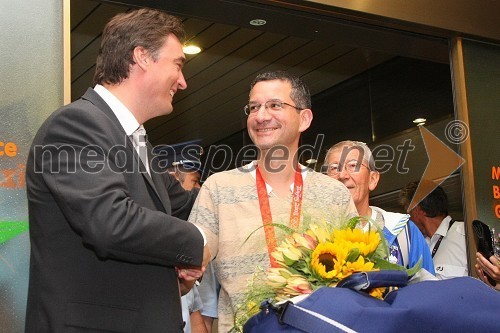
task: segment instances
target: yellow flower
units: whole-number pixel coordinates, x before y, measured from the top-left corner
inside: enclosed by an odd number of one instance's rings
[[[346,277],[350,275],[355,272],[370,271],[374,270],[373,269],[374,263],[366,261],[365,260],[363,256],[359,256],[357,260],[354,262],[346,262],[345,266],[343,268],[344,277]]]
[[[285,287],[287,283],[287,279],[289,278],[291,274],[284,268],[269,268],[267,278],[267,284],[274,288],[281,288]]]
[[[312,288],[309,282],[305,277],[301,275],[293,274],[284,268],[269,268],[266,283],[276,291],[276,300],[284,300],[297,295],[306,294],[312,293]]]
[[[280,266],[284,267],[293,265],[296,261],[300,260],[303,256],[301,251],[287,240],[285,240],[276,249],[271,255],[280,265]]]
[[[385,261],[384,256],[387,256],[387,248],[382,241],[383,237],[377,230],[364,231],[356,228],[360,221],[358,217],[347,221],[342,225],[337,221],[328,221],[324,220],[314,221],[310,219],[304,222],[306,231],[301,230],[296,232],[289,228],[285,229],[284,237],[271,254],[278,266],[269,268],[254,280],[245,295],[246,300],[242,305],[242,309],[235,320],[235,327],[241,330],[242,325],[254,314],[253,310],[258,308],[261,300],[271,298],[275,301],[283,301],[302,294],[308,294],[323,286],[336,287],[339,281],[357,272],[374,271],[374,262]],[[369,292],[372,297],[383,298],[387,288],[375,288]],[[335,225],[340,226],[341,229],[334,229]]]
[[[382,299],[386,289],[385,287],[380,287],[382,288],[375,288],[371,290],[370,290],[369,294],[373,297],[377,298]]]
[[[305,233],[304,234],[294,233],[292,235],[294,242],[295,240],[296,245],[301,246],[310,250],[313,250],[317,245],[317,241],[311,236]]]
[[[284,260],[282,252],[278,251],[275,251],[271,253],[271,255],[276,261],[280,266],[286,266],[285,262],[285,258]]]
[[[326,227],[324,228],[314,224],[309,224],[309,229],[305,233],[309,235],[316,239],[318,243],[323,243],[331,240],[331,235],[329,231],[328,231]]]
[[[375,251],[380,242],[380,236],[378,232],[374,231],[364,232],[360,229],[346,229],[344,230],[335,230],[333,234],[333,239],[335,243],[343,243],[343,247],[344,246],[351,248],[358,248],[361,255],[367,256]]]
[[[293,263],[302,258],[302,252],[298,249],[294,247],[289,247],[283,249],[282,253],[284,260],[285,263],[289,266],[293,265]]]
[[[327,279],[331,279],[338,278],[342,275],[342,266],[344,263],[348,252],[340,248],[336,244],[329,242],[324,243],[320,243],[313,252],[311,256],[311,267],[317,274],[323,278]]]
[[[256,302],[252,301],[251,301],[246,304],[247,306],[247,311],[254,311],[255,309],[256,307],[258,310],[259,306]]]
[[[296,296],[302,294],[308,294],[312,293],[312,289],[310,284],[306,278],[302,276],[298,275],[292,275],[292,277],[287,280],[287,284],[283,291],[288,294],[292,296]]]

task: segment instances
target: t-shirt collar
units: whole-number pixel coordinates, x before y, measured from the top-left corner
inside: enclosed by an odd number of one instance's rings
[[[252,162],[248,164],[243,166],[243,170],[244,169],[248,170],[254,179],[256,179],[256,171],[257,161],[252,161]],[[302,176],[304,180],[306,179],[308,172],[309,168],[300,164],[298,165],[301,169]],[[266,189],[269,195],[272,191],[272,187],[268,184],[266,182]],[[293,192],[294,183],[293,181],[290,185],[290,191]]]

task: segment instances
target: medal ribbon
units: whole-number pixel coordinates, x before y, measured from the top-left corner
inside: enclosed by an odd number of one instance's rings
[[[272,217],[266,185],[257,165],[256,170],[256,183],[260,209],[263,223],[268,252],[271,264],[271,267],[278,267],[278,266],[275,260],[270,254],[276,250],[277,242],[273,226],[271,226],[272,222]],[[301,167],[297,165],[292,196],[292,201],[290,217],[290,227],[293,229],[297,229],[300,222],[303,188],[303,180],[300,168]]]

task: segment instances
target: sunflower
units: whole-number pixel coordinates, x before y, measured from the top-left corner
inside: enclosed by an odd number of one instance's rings
[[[343,277],[342,267],[346,260],[348,252],[347,249],[344,249],[331,242],[326,242],[324,243],[320,243],[312,253],[311,258],[311,266],[312,270],[316,272],[319,276],[325,279],[337,279]]]
[[[386,287],[382,287],[378,288],[375,288],[370,290],[369,295],[376,298],[381,299],[383,299],[385,293],[387,289]]]
[[[359,256],[357,260],[353,262],[346,262],[343,268],[344,277],[346,277],[356,272],[370,271],[374,270],[373,268],[374,264],[373,262],[365,261],[365,259],[363,256]]]
[[[363,232],[363,230],[359,229],[345,229],[343,230],[335,230],[333,234],[333,238],[335,243],[342,243],[344,247],[353,248],[358,248],[361,255],[366,256],[374,252],[377,248],[380,242],[380,234],[376,231]]]

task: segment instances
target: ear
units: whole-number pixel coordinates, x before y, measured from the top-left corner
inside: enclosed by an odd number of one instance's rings
[[[419,203],[416,207],[421,215],[426,218],[428,217],[427,214],[427,212],[422,209]]]
[[[136,65],[143,70],[146,70],[151,60],[149,52],[143,47],[142,46],[138,46],[134,48],[133,53],[133,60]]]
[[[377,187],[378,182],[380,178],[380,173],[377,171],[370,171],[369,180],[369,190],[372,191]]]
[[[425,216],[425,213],[418,204],[412,209],[412,214],[417,217],[424,216]]]
[[[313,117],[312,111],[309,109],[304,109],[300,111],[300,119],[299,132],[303,132],[309,128],[312,121]]]

